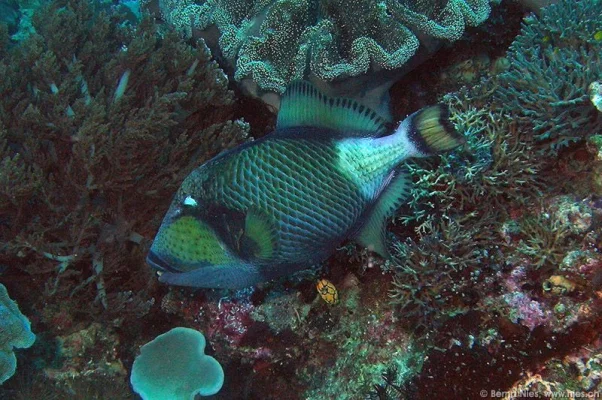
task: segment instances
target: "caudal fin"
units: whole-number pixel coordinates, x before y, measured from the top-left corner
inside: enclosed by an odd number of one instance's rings
[[[462,135],[458,133],[449,119],[449,108],[445,105],[441,104],[424,108],[412,114],[402,123],[405,127],[407,135],[411,142],[422,155],[430,155],[450,150],[465,143],[465,139]]]

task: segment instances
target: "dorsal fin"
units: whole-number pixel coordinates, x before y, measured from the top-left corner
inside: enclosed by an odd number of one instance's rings
[[[307,81],[298,81],[291,84],[283,95],[277,121],[277,128],[288,128],[302,126],[310,126],[343,131],[358,131],[367,132],[375,136],[379,136],[385,133],[387,129],[387,121],[371,109],[351,99],[342,97],[332,98],[325,95]]]

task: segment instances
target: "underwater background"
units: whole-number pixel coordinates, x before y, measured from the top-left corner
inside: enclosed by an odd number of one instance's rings
[[[0,399],[182,399],[197,398],[220,399],[363,399],[602,398],[602,3],[598,0],[525,1],[451,0],[154,0],[104,2],[99,0],[0,0]],[[189,173],[224,150],[261,138],[274,129],[281,96],[290,83],[307,79],[329,95],[350,97],[396,122],[424,106],[443,102],[451,109],[451,120],[467,144],[445,155],[406,162],[414,183],[407,198],[387,225],[387,245],[392,257],[386,260],[353,243],[345,243],[320,265],[281,279],[238,290],[181,288],[162,284],[144,260],[177,188]]]

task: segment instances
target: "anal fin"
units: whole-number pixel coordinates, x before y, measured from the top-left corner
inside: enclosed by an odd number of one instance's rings
[[[389,253],[386,246],[385,231],[387,221],[394,213],[408,196],[410,185],[409,176],[406,171],[399,169],[391,180],[389,184],[383,191],[376,202],[371,212],[367,217],[363,225],[358,233],[355,237],[355,241],[372,251],[376,252],[384,258],[389,258]]]

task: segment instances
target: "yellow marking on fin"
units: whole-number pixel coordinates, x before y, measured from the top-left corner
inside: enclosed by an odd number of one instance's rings
[[[427,147],[429,153],[443,152],[454,148],[464,143],[465,141],[464,137],[457,133],[448,118],[449,110],[444,106],[438,105],[425,108],[417,112],[413,117],[412,124],[416,132]]]
[[[254,250],[254,254],[257,258],[266,259],[270,258],[274,254],[275,248],[275,234],[273,225],[264,217],[259,215],[253,211],[249,211],[246,216],[245,221],[245,229],[244,236],[251,241],[255,248]]]

